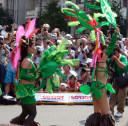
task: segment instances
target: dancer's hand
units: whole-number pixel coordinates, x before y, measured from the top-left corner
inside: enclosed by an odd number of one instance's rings
[[[118,27],[117,27],[114,32],[118,35],[120,31]]]

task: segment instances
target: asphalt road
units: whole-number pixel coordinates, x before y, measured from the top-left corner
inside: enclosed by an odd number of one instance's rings
[[[35,120],[39,122],[41,125],[42,126],[84,126],[86,119],[92,112],[93,114],[93,106],[91,105],[37,105],[37,112],[38,112]],[[12,118],[17,116],[21,111],[21,107],[18,105],[0,105],[0,124],[4,123],[5,124],[9,124],[9,122]],[[125,107],[125,111],[123,117],[119,119],[116,118],[116,126],[128,126],[128,122],[127,124],[128,118],[128,107]],[[115,111],[116,113],[116,108]]]

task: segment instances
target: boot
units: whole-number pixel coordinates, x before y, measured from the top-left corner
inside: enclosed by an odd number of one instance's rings
[[[24,124],[25,119],[24,119],[19,116],[15,118],[10,121],[11,124],[15,124],[22,125]]]
[[[24,122],[23,126],[41,126],[38,122],[34,122],[36,121],[30,119],[26,119]]]
[[[91,115],[87,118],[85,125],[86,126],[99,126],[99,125],[101,118],[101,113],[95,113]]]
[[[115,121],[113,117],[109,114],[105,115],[102,115],[101,119],[100,124],[99,126],[115,126]]]

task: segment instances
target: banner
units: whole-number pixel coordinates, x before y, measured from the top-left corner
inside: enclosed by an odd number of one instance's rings
[[[86,95],[82,93],[78,93],[74,92],[75,93],[55,93],[51,94],[47,93],[36,93],[35,95],[37,103],[44,103],[48,104],[46,103],[53,104],[51,103],[56,104],[77,104],[75,103],[80,104],[88,104],[92,103],[92,99],[91,95],[92,94]]]

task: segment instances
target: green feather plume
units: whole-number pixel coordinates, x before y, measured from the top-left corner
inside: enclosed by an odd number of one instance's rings
[[[77,26],[81,23],[78,21],[74,21],[72,22],[68,22],[68,26]]]
[[[79,7],[77,5],[70,1],[66,1],[65,4],[69,4],[76,9],[80,10],[79,9]]]
[[[78,34],[86,29],[85,27],[80,27],[82,28],[77,29],[76,33]]]

